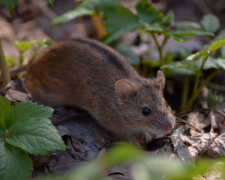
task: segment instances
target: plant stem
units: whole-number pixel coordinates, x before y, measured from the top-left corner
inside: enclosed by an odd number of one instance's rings
[[[41,47],[41,45],[38,45],[37,49],[33,52],[33,56],[32,57],[29,61],[29,64],[32,64],[33,61],[37,55]],[[21,65],[22,65],[22,64],[21,63]]]
[[[193,94],[184,108],[183,111],[185,111],[189,110],[192,106],[193,102],[194,102],[201,92],[204,86],[206,86],[212,78],[216,75],[219,70],[220,70],[222,69],[217,69],[209,75],[203,82],[197,90]]]
[[[194,95],[197,90],[199,82],[200,76],[202,73],[203,68],[208,58],[208,56],[204,56],[203,59],[203,61],[201,65],[200,70],[197,71],[196,79],[194,87],[193,93]]]
[[[166,43],[169,38],[168,36],[165,36],[163,41],[161,45],[159,45],[158,41],[154,33],[151,34],[156,45],[159,55],[160,63],[160,67],[164,65],[165,64],[163,56],[163,49]]]
[[[156,38],[155,34],[153,33],[151,34],[155,43],[159,54],[160,66],[160,67],[164,65],[164,60],[162,54],[162,48],[159,44],[157,39]]]
[[[187,102],[188,93],[190,80],[190,76],[185,76],[184,79],[184,85],[182,95],[182,99],[181,106],[183,110]]]
[[[2,80],[4,91],[5,95],[6,94],[6,90],[5,88],[10,81],[11,81],[9,72],[7,66],[7,65],[4,54],[2,45],[1,41],[1,37],[0,39],[0,64],[1,74]]]

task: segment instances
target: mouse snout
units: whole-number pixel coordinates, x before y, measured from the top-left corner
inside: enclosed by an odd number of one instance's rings
[[[173,128],[172,124],[166,124],[168,125],[164,125],[166,126],[164,127],[166,131],[171,131]]]
[[[173,130],[174,126],[174,123],[173,123],[167,122],[169,123],[164,124],[164,130],[168,132]]]

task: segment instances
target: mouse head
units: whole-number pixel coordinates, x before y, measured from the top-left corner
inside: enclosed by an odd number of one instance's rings
[[[115,87],[116,93],[119,98],[118,98],[121,114],[123,116],[125,124],[123,124],[130,132],[130,128],[131,129],[138,134],[142,134],[139,136],[147,136],[144,141],[148,141],[153,137],[157,136],[158,137],[163,136],[170,132],[174,127],[175,123],[175,119],[172,113],[170,108],[167,104],[163,96],[162,91],[165,85],[165,79],[164,75],[162,71],[158,71],[156,79],[147,79],[143,78],[135,80],[123,79],[116,82]]]

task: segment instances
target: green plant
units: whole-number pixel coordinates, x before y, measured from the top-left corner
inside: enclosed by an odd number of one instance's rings
[[[188,59],[178,62],[173,62],[169,64],[163,66],[162,68],[167,69],[172,69],[177,68],[186,69],[195,74],[195,82],[193,92],[187,103],[183,108],[183,110],[187,110],[191,108],[193,103],[199,95],[204,86],[206,86],[209,82],[216,74],[219,70],[224,69],[225,69],[225,59],[221,58],[215,58],[211,57],[218,49],[222,48],[225,44],[225,39],[221,40],[215,41],[211,43],[202,50],[201,51],[191,55],[186,58]],[[213,72],[212,72],[205,78],[201,84],[199,82],[200,78],[204,75],[203,70],[205,69],[213,69]],[[187,84],[185,88],[188,88],[189,84]]]
[[[7,67],[12,67],[13,65],[17,65],[21,66],[23,63],[26,57],[26,56],[25,52],[26,54],[29,50],[32,54],[32,56],[30,60],[32,61],[36,56],[39,52],[42,47],[46,47],[50,46],[53,42],[54,41],[48,40],[42,39],[44,40],[33,40],[33,42],[23,41],[15,41],[14,43],[19,53],[19,62],[15,59],[11,57],[7,56],[6,55],[6,60],[9,66]]]
[[[190,22],[182,22],[174,23],[174,15],[171,11],[165,15],[161,12],[157,12],[155,8],[145,0],[141,0],[136,4],[136,8],[137,14],[133,14],[130,10],[121,5],[119,2],[112,0],[85,0],[75,9],[64,14],[58,17],[52,21],[51,26],[59,25],[60,24],[65,23],[75,18],[82,16],[92,16],[96,15],[101,16],[104,20],[103,26],[108,33],[102,40],[105,44],[114,44],[113,42],[117,40],[125,34],[130,31],[134,30],[138,30],[139,34],[147,34],[155,42],[159,55],[159,67],[165,64],[163,54],[163,49],[169,38],[173,39],[177,41],[183,42],[188,40],[187,36],[193,36],[206,35],[213,36],[213,33],[205,31],[198,23]],[[164,40],[160,43],[157,37],[160,36],[164,36]],[[132,60],[131,57],[128,57],[128,61],[134,64],[133,62],[138,62]],[[151,60],[145,58],[145,62],[150,65]],[[148,76],[148,74],[145,75]]]
[[[35,103],[29,102],[22,102],[18,103],[14,106],[11,106],[11,102],[7,99],[0,96],[0,165],[0,180],[21,179],[26,179],[31,176],[32,164],[29,154],[38,155],[47,155],[50,151],[52,152],[58,150],[64,150],[65,148],[64,144],[57,132],[57,131],[49,119],[52,115],[53,109],[49,108],[50,107],[39,106]]]

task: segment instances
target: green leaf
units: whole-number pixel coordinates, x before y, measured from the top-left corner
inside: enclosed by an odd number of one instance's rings
[[[209,56],[214,53],[214,52],[220,48],[225,45],[225,39],[217,41],[216,41],[211,44],[208,48],[209,49],[206,49],[191,55],[187,57],[187,60],[194,60],[200,58],[202,56]]]
[[[217,65],[223,69],[224,71],[225,69],[225,59],[220,58],[216,60]]]
[[[121,43],[114,43],[112,44],[111,45],[111,46],[124,56],[127,61],[131,64],[134,65],[138,65],[140,64],[140,60],[138,56],[135,54],[134,53],[131,49]]]
[[[13,147],[9,145],[6,142],[5,143],[3,138],[0,138],[0,179],[3,180],[28,179],[32,174],[32,162],[28,154],[25,153],[25,152],[18,148]]]
[[[187,50],[175,50],[171,52],[171,55],[173,59],[180,59],[178,60],[186,59],[190,54],[191,53]]]
[[[214,35],[213,33],[199,30],[178,30],[180,31],[176,30],[178,31],[171,31],[170,33],[171,35],[180,36],[214,36]]]
[[[165,65],[160,68],[165,69],[181,68],[188,68],[192,69],[193,67],[191,63],[187,61],[180,61],[176,62],[173,62]]]
[[[214,33],[218,31],[220,27],[220,24],[219,20],[216,16],[212,14],[207,14],[209,15],[204,15],[201,21],[201,23],[203,27],[206,31],[209,31]]]
[[[216,60],[214,58],[208,57],[207,61],[205,63],[203,69],[205,70],[214,68],[212,69],[218,69],[218,66]],[[193,65],[198,69],[200,69],[201,66],[203,62],[203,58],[199,58],[199,59],[195,61]]]
[[[54,8],[54,0],[47,0],[51,5],[52,11]]]
[[[10,68],[11,68],[16,65],[17,67],[19,64],[16,59],[12,58],[13,57],[6,56],[5,59],[6,59],[7,67]]]
[[[41,40],[34,40],[34,43],[37,44],[42,47],[48,47],[54,43],[52,40],[49,40],[43,39]]]
[[[222,46],[221,49],[221,57],[225,59],[225,46]]]
[[[57,150],[65,150],[65,147],[63,142],[57,131],[49,119],[39,118],[32,118],[27,121],[21,122],[16,124],[9,129],[7,135],[6,142],[14,146],[19,147],[25,151],[30,153],[34,155],[46,155],[50,152],[49,151],[53,152]]]
[[[170,10],[162,20],[162,23],[166,26],[171,26],[174,22],[174,13],[171,11]]]
[[[189,30],[200,29],[201,30],[202,29],[200,24],[195,22],[185,21],[181,21],[176,23],[175,22],[174,27],[175,27],[179,29],[191,29]]]
[[[151,67],[156,68],[160,67],[160,61],[158,60],[145,59],[144,58],[143,63],[147,64]]]
[[[105,13],[106,19],[104,23],[104,26],[106,30],[109,34],[103,41],[108,44],[122,36],[126,33],[139,26],[139,22],[137,16],[132,13],[131,11],[124,7],[118,4],[108,8],[106,14]]]
[[[110,152],[109,150],[107,161],[108,161],[108,165],[112,166],[136,160],[139,160],[143,158],[144,154],[143,155],[143,150],[139,147],[132,144],[124,143],[117,145],[112,148]]]
[[[98,4],[99,2],[100,4],[100,0],[88,0],[84,1],[75,9],[67,12],[60,16],[56,18],[52,21],[50,27],[58,25],[63,24],[72,20],[78,17],[85,16],[91,16],[97,14],[96,8]]]
[[[164,16],[163,13],[161,13],[157,12],[155,8],[150,4],[149,5],[148,0],[142,0],[138,2],[136,6],[137,14],[140,19],[148,23],[152,23],[157,22],[163,19]]]
[[[166,32],[166,29],[163,28],[161,24],[157,23],[153,23],[155,24],[144,24],[144,28],[146,32],[147,31],[154,33],[161,33]]]
[[[90,16],[95,14],[95,11],[94,10],[90,10],[83,8],[76,8],[76,9],[69,11],[62,15],[56,18],[52,21],[50,26],[52,26],[50,27],[66,23],[78,17],[85,16]]]
[[[210,55],[210,51],[206,50],[201,50],[203,51],[198,52],[187,57],[187,60],[191,60],[190,61],[200,58],[202,56],[206,56]]]
[[[13,120],[12,116],[13,118],[12,106],[11,108],[11,103],[7,98],[0,96],[0,126],[4,128],[4,129],[8,129],[13,123],[13,121],[11,120]]]
[[[1,4],[8,9],[11,15],[13,14],[13,11],[16,5],[17,1],[18,0],[0,0],[0,4]]]
[[[2,138],[6,136],[6,130],[0,123],[0,138]]]
[[[29,120],[31,118],[37,118],[35,117],[42,118],[47,118],[47,119],[51,117],[52,115],[53,109],[49,107],[47,107],[40,105],[38,107],[37,103],[33,103],[30,101],[24,102],[26,101],[18,103],[17,103],[14,108],[15,116],[15,122],[21,122]]]
[[[168,32],[164,33],[171,38],[177,41],[181,42],[185,42],[189,40],[188,38],[181,36]]]
[[[95,8],[98,12],[98,13],[104,17],[108,10],[108,8],[112,7],[116,5],[120,5],[121,4],[117,1],[113,0],[107,0],[101,1],[103,0],[98,0],[98,2],[96,2]]]
[[[185,68],[175,68],[173,69],[169,69],[170,73],[173,75],[178,75],[187,76],[191,76],[196,75],[196,71],[191,69]]]
[[[19,41],[21,42],[18,41],[13,42],[15,43],[17,50],[21,53],[23,53],[28,50],[32,50],[33,48],[33,44],[27,41]]]
[[[214,42],[213,43],[208,49],[210,52],[211,50],[211,53],[215,52],[215,51],[225,45],[225,39],[222,40]]]
[[[209,43],[206,45],[205,45],[203,49],[208,49],[214,42],[225,39],[225,30],[224,32],[222,31],[221,30],[220,34],[210,41],[210,43]]]

